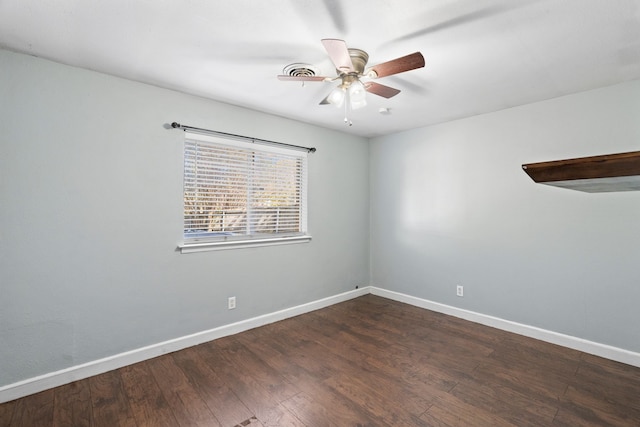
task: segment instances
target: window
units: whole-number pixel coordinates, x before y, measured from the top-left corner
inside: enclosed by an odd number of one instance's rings
[[[292,149],[252,143],[224,137],[185,132],[184,159],[184,223],[182,252],[217,249],[225,247],[251,246],[308,241],[306,218],[306,185],[307,153]]]

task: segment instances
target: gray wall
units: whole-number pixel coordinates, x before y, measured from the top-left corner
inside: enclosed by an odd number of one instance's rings
[[[640,257],[640,192],[589,194],[535,184],[519,169],[522,163],[636,150],[640,139],[640,81],[615,86],[372,140],[369,147],[367,140],[236,107],[0,50],[0,381],[2,385],[330,296],[369,283],[391,290],[631,350],[640,351],[639,273]],[[175,249],[181,236],[182,132],[162,127],[171,121],[319,148],[310,158],[309,191],[311,243],[181,255]],[[228,312],[225,299],[237,295],[239,308]],[[465,285],[465,298],[454,297],[457,284]]]
[[[640,150],[640,80],[457,121],[374,139],[371,146],[371,276],[373,285],[418,297],[638,352],[640,348],[640,197],[639,192],[591,194],[536,184],[521,170],[522,163]],[[465,297],[455,297],[455,285],[464,285]]]
[[[240,108],[5,51],[0,51],[0,386],[53,371],[341,293],[369,283],[369,225],[368,140]],[[163,125],[175,120],[185,124],[319,148],[309,159],[309,228],[314,240],[307,244],[183,254],[175,250],[182,236],[182,131],[165,129]],[[226,299],[237,295],[238,309],[227,311]]]

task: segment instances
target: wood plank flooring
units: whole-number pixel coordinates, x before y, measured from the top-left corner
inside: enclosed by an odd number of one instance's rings
[[[378,297],[367,295],[341,304],[163,356],[0,405],[0,426],[109,426],[221,426],[225,427],[300,426],[613,426],[640,426],[640,369]]]

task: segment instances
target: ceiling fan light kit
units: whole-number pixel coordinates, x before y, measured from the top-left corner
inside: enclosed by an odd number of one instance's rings
[[[336,39],[323,39],[321,41],[336,69],[338,75],[334,78],[318,76],[312,66],[299,63],[290,64],[283,69],[284,74],[277,77],[282,81],[318,81],[331,82],[339,80],[340,84],[336,87],[321,101],[320,105],[332,104],[338,108],[345,107],[345,123],[352,125],[352,122],[348,119],[349,111],[367,106],[366,92],[388,99],[398,94],[400,90],[374,82],[360,79],[376,79],[424,67],[425,65],[424,57],[418,52],[377,65],[368,70],[365,70],[369,57],[368,53],[360,49],[348,48],[344,40]]]

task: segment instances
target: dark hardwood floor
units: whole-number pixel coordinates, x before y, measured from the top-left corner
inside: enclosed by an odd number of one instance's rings
[[[133,365],[0,405],[0,426],[225,426],[556,426],[640,426],[640,369],[370,295],[341,304]]]

